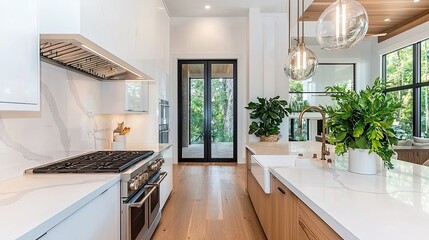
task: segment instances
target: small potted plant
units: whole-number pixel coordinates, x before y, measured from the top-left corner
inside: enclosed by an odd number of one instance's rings
[[[392,146],[398,142],[392,127],[395,117],[395,113],[402,105],[392,97],[384,92],[385,86],[381,79],[377,78],[372,87],[368,86],[363,90],[358,93],[352,90],[347,90],[343,87],[337,86],[327,87],[326,91],[331,94],[331,98],[336,102],[336,106],[327,106],[323,108],[329,117],[327,121],[327,126],[330,130],[329,137],[329,141],[335,145],[335,152],[340,155],[349,152],[349,171],[362,174],[377,174],[377,155],[383,160],[386,167],[392,169],[391,157],[394,153]]]
[[[249,134],[254,134],[259,137],[261,142],[275,142],[278,140],[278,136],[280,132],[280,127],[279,127],[282,122],[284,117],[288,116],[287,100],[280,100],[280,95],[269,99],[263,98],[257,98],[259,102],[250,102],[246,108],[246,109],[251,110],[250,115],[250,119],[259,119],[252,122],[249,127]]]

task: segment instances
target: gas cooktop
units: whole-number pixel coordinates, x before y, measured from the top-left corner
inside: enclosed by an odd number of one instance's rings
[[[155,152],[151,151],[98,151],[95,152],[75,157],[36,168],[32,169],[32,173],[118,173],[123,171],[142,160],[150,156]]]

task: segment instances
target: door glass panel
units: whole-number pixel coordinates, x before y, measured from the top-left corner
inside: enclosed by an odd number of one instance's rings
[[[234,64],[211,64],[211,77],[210,81],[211,85],[211,124],[210,128],[211,138],[211,158],[233,158],[234,118],[234,81],[233,70]]]
[[[181,78],[182,88],[182,124],[182,159],[191,158],[204,158],[204,111],[205,107],[204,102],[204,64],[182,64],[182,74]]]

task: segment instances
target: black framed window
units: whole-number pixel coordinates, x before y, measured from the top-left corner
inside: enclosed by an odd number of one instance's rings
[[[289,80],[289,106],[292,110],[292,114],[295,115],[303,110],[307,106],[313,105],[317,106],[322,105],[331,105],[332,101],[328,94],[324,91],[327,86],[332,86],[339,85],[344,86],[348,89],[355,90],[355,63],[320,63],[316,72],[310,79],[303,81],[299,81]],[[290,126],[289,141],[309,140],[310,131],[315,131],[315,129],[310,129],[310,123],[308,120],[303,123],[303,128],[302,135],[298,135],[297,128],[298,123],[296,118],[291,117],[289,126]],[[317,129],[317,134],[321,134],[321,124],[318,124]]]
[[[403,140],[410,139],[414,136],[429,138],[429,39],[427,39],[388,53],[382,56],[382,68],[383,78],[386,83],[386,93],[392,95],[402,103],[402,107],[398,112],[394,123],[394,127],[397,137]]]

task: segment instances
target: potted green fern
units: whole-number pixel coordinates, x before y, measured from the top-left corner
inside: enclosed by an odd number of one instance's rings
[[[282,122],[284,117],[288,116],[288,111],[287,104],[288,104],[286,100],[281,100],[279,96],[267,99],[265,98],[257,98],[258,102],[249,102],[247,107],[244,108],[251,110],[250,114],[250,118],[255,120],[250,124],[249,129],[249,134],[254,134],[259,137],[261,142],[274,142],[278,140],[278,135],[280,132],[280,125]]]
[[[329,117],[327,122],[327,126],[330,130],[329,141],[335,145],[335,153],[342,155],[347,152],[349,153],[349,171],[362,174],[375,174],[377,171],[376,159],[377,155],[383,160],[386,167],[392,169],[391,157],[394,153],[392,146],[398,142],[392,127],[395,117],[395,113],[402,105],[389,95],[384,93],[385,86],[381,79],[377,78],[372,87],[368,86],[363,90],[358,93],[352,90],[347,90],[343,87],[339,86],[326,87],[326,92],[331,93],[331,97],[335,102],[337,106],[327,106],[323,109]]]

